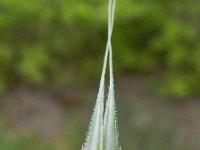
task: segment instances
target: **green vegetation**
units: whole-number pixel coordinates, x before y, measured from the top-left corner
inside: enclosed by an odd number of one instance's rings
[[[99,78],[104,51],[107,38],[107,1],[87,0],[0,0],[0,94],[6,94],[0,101],[0,150],[75,150],[80,149],[91,112],[87,110],[93,106],[94,88],[86,85],[85,83],[96,85]],[[118,75],[125,75],[124,79],[116,77],[118,81],[123,82],[119,87],[120,91],[117,96],[120,107],[119,115],[120,139],[123,149],[128,150],[194,150],[199,149],[198,135],[199,127],[199,102],[193,101],[178,103],[168,98],[152,93],[156,92],[163,95],[186,98],[198,94],[200,90],[200,41],[199,19],[200,15],[200,0],[191,1],[175,0],[118,0],[113,37],[114,73]],[[39,114],[41,108],[41,114],[51,114],[49,120],[56,118],[62,121],[45,132],[42,132],[51,122],[38,127],[33,123],[33,127],[25,129],[26,125],[47,117]],[[47,98],[50,103],[41,103],[38,110],[35,102],[41,102]],[[44,88],[48,91],[40,90],[41,98],[33,89],[40,89]],[[46,112],[44,108],[51,110],[48,106],[52,106],[55,110]],[[26,104],[32,105],[27,113]],[[50,90],[45,87],[56,87],[55,91],[50,88]],[[30,87],[31,95],[26,93]],[[127,75],[133,75],[129,81]],[[19,108],[23,113],[17,114]],[[64,86],[72,88],[65,90]],[[157,99],[166,99],[161,102]],[[150,88],[143,91],[146,86]],[[125,85],[130,82],[130,87]],[[75,89],[80,85],[80,90]],[[138,79],[139,83],[134,83]],[[48,134],[51,130],[53,134]],[[143,83],[144,79],[148,82]]]
[[[1,138],[0,141],[0,148],[4,150],[20,150],[24,149],[35,150],[44,150],[49,149],[47,150],[52,150],[52,148],[49,143],[45,145],[44,143],[46,142],[42,142],[33,138],[28,139],[26,138],[19,138],[18,136],[18,138],[2,140]]]
[[[55,1],[37,0],[33,1],[19,0],[0,0],[0,89],[2,92],[16,86],[23,85],[27,85],[33,87],[40,87],[45,85],[62,86],[74,81],[74,75],[79,74],[80,82],[98,78],[102,56],[107,34],[107,1],[98,1],[94,0],[80,1],[59,0]],[[117,9],[115,31],[113,36],[115,70],[119,73],[128,72],[134,72],[151,76],[156,79],[156,83],[160,89],[159,92],[177,96],[187,96],[200,92],[199,78],[200,74],[200,55],[199,32],[198,28],[200,15],[199,11],[200,1],[186,1],[178,0],[174,1],[156,0],[145,0],[141,1],[137,0],[118,1]]]
[[[6,129],[5,125],[2,124],[2,120],[0,120],[1,124],[0,125],[0,149],[5,150],[20,150],[24,149],[35,150],[44,150],[48,149],[49,150],[53,150],[52,147],[53,145],[50,146],[50,145],[51,144],[43,142],[37,138],[32,136],[20,136],[15,133],[15,131],[13,131]]]

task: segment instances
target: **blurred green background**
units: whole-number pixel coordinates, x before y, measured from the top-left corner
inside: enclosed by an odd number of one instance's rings
[[[0,149],[5,150],[73,150],[80,149],[84,141],[86,130],[95,100],[101,71],[102,62],[107,36],[107,1],[93,0],[36,0],[32,1],[22,0],[0,0],[0,123]],[[116,81],[117,104],[119,120],[119,127],[122,147],[126,150],[199,150],[200,128],[200,121],[199,117],[200,109],[199,95],[200,89],[200,25],[200,0],[179,0],[117,0],[116,16],[113,37],[114,59],[114,69]]]

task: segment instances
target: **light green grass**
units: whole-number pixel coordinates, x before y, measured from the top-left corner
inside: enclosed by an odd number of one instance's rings
[[[112,52],[112,47],[111,40],[113,28],[114,20],[114,14],[115,10],[116,0],[109,0],[108,9],[108,38],[104,59],[102,74],[98,93],[96,103],[93,114],[85,144],[82,148],[82,150],[119,150],[120,148],[118,144],[118,137],[116,115],[115,106],[114,85],[113,71]],[[105,91],[105,79],[106,69],[108,60],[109,58],[109,65],[110,77],[109,90],[106,105],[104,109]]]

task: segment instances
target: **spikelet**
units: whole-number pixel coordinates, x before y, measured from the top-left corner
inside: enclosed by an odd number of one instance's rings
[[[111,40],[113,28],[114,20],[114,14],[115,10],[116,0],[109,0],[108,9],[108,39],[105,53],[102,72],[99,89],[97,96],[96,102],[91,120],[88,131],[85,144],[82,146],[82,150],[121,150],[121,147],[119,147],[118,140],[117,122],[116,113],[114,91],[114,81],[113,72],[112,51],[112,47]],[[105,89],[105,76],[108,58],[109,60],[109,65],[110,77],[109,90],[107,99],[106,103],[106,107],[104,110]]]

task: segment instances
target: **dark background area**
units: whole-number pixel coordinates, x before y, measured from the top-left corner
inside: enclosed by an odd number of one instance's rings
[[[37,0],[33,1],[21,0],[0,0],[0,149],[5,150],[73,150],[80,149],[85,139],[87,128],[95,101],[101,72],[101,68],[107,37],[107,1],[91,0]],[[117,105],[119,124],[120,142],[124,150],[199,150],[200,127],[200,94],[200,41],[200,0],[194,0],[117,0],[116,15],[113,36],[113,46],[114,70],[116,83]]]

